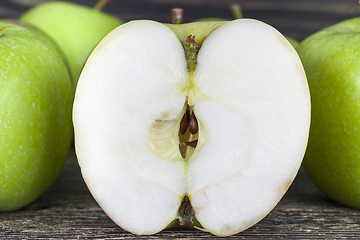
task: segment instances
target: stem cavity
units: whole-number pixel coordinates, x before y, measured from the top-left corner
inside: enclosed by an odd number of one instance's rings
[[[186,40],[185,43],[185,56],[186,58],[188,71],[191,73],[195,70],[197,62],[197,56],[199,49],[198,41],[194,38],[196,37],[192,35],[189,35]]]

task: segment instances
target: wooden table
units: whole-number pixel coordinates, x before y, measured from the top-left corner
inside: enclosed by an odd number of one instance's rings
[[[56,182],[42,197],[19,211],[0,213],[0,239],[142,239],[158,239],[167,238],[192,239],[215,238],[213,235],[193,229],[175,229],[165,230],[153,236],[135,236],[123,230],[110,220],[93,199],[82,179],[73,147],[62,171]],[[284,34],[302,40],[307,36],[320,29],[347,18],[358,16],[357,0],[245,0],[241,1],[223,0],[126,0],[118,1],[114,0],[105,7],[104,11],[111,13],[127,21],[134,19],[151,19],[166,22],[170,21],[169,10],[174,7],[182,7],[185,13],[184,22],[188,22],[200,18],[209,16],[231,18],[228,8],[233,2],[241,3],[245,17],[258,19],[266,22],[274,26]],[[273,211],[256,225],[243,232],[228,238],[245,239],[336,239],[342,238],[353,239],[360,239],[360,210],[353,209],[342,206],[334,202],[324,195],[309,179],[302,168],[296,179],[284,197]],[[0,7],[0,17],[7,18],[16,18],[24,11],[42,0],[1,0]],[[86,1],[76,0],[92,7],[96,1]]]
[[[0,213],[0,239],[113,239],[138,239],[187,238],[191,239],[214,238],[211,234],[194,229],[173,229],[165,230],[153,236],[135,236],[119,228],[101,209],[92,197],[82,178],[75,154],[74,149],[72,148],[62,172],[55,183],[41,198],[19,211]],[[288,239],[330,239],[347,238],[360,239],[360,211],[342,206],[327,198],[310,180],[303,169],[301,169],[293,184],[280,202],[272,212],[257,224],[241,233],[227,238],[246,239],[277,239],[281,238]]]

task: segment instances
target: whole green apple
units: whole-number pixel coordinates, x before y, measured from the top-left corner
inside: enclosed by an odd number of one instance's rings
[[[360,208],[360,89],[360,18],[354,18],[326,28],[310,36],[301,42],[297,50],[302,60],[308,79],[312,101],[312,119],[309,142],[303,165],[310,177],[320,189],[337,202],[353,207]]]
[[[0,21],[0,167],[0,211],[9,211],[18,209],[30,203],[43,194],[55,180],[60,172],[65,161],[73,138],[73,132],[71,116],[74,91],[67,68],[54,42],[45,34],[31,26]]]
[[[70,66],[71,77],[75,87],[86,60],[93,49],[106,34],[122,23],[122,21],[115,17],[95,9],[68,2],[48,2],[36,6],[24,13],[20,18],[22,21],[27,22],[39,28],[49,35],[60,47],[66,56]]]

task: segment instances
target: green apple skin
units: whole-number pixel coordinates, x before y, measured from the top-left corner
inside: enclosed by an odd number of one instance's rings
[[[116,27],[123,23],[120,19],[92,8],[68,2],[58,2],[49,2],[38,5],[25,12],[19,19],[37,27],[54,39],[64,53],[69,63],[72,81],[74,82],[75,88],[83,67],[90,53],[103,37]]]
[[[312,119],[308,146],[303,165],[310,177],[321,190],[334,200],[344,205],[360,209],[360,44],[360,18],[347,20],[326,28],[310,36],[300,43],[297,49],[302,61],[307,75],[312,101]]]
[[[72,116],[72,103],[74,95],[74,91],[67,68],[53,41],[47,35],[36,29],[3,21],[0,21],[0,162],[0,211],[9,211],[18,209],[32,202],[44,193],[52,184],[59,174],[65,161],[73,139]]]

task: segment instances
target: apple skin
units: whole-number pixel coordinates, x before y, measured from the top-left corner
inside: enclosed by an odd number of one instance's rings
[[[360,151],[358,147],[360,143],[360,88],[360,48],[359,44],[360,40],[359,30],[360,26],[360,18],[353,18],[321,30],[305,39],[296,50],[301,58],[307,75],[312,101],[312,118],[309,141],[303,165],[310,177],[321,190],[331,198],[340,203],[351,207],[360,208]]]
[[[53,41],[45,34],[33,27],[0,21],[0,151],[0,211],[9,211],[18,209],[30,203],[39,197],[51,186],[59,174],[66,159],[73,139],[72,117],[72,102],[74,95],[74,91],[67,68]]]
[[[120,19],[92,8],[68,2],[58,2],[49,2],[38,5],[25,12],[19,19],[37,27],[54,39],[64,53],[68,60],[70,68],[71,77],[75,87],[76,85],[80,74],[88,56],[103,37],[116,27],[123,23]]]

